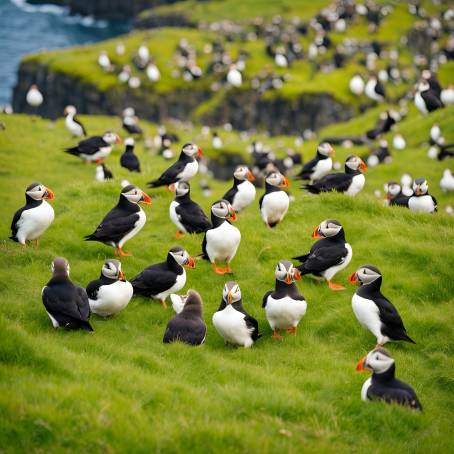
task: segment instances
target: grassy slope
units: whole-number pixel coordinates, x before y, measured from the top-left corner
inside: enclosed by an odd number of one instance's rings
[[[93,315],[94,335],[54,331],[43,309],[39,292],[49,278],[51,258],[60,254],[70,259],[73,281],[84,285],[97,276],[103,260],[111,256],[111,248],[81,241],[84,234],[91,232],[103,215],[118,200],[119,178],[128,176],[118,168],[118,149],[108,161],[118,179],[102,185],[93,181],[94,170],[60,151],[71,142],[61,120],[54,125],[44,120],[21,116],[1,117],[7,130],[0,132],[1,192],[8,195],[0,206],[1,226],[0,341],[0,445],[5,452],[32,450],[57,450],[195,452],[320,452],[336,450],[342,452],[446,452],[454,441],[450,431],[453,414],[452,356],[454,224],[452,218],[442,212],[432,216],[383,207],[370,195],[393,173],[396,177],[405,170],[429,178],[431,189],[443,206],[453,198],[439,194],[438,181],[445,164],[427,160],[422,143],[434,118],[439,121],[448,140],[453,138],[453,107],[424,119],[415,115],[400,126],[412,146],[395,158],[393,164],[373,170],[367,176],[367,189],[355,199],[332,194],[321,197],[309,196],[292,187],[296,200],[283,224],[271,232],[261,225],[256,205],[247,210],[237,222],[244,238],[233,264],[234,277],[241,285],[245,307],[258,319],[264,336],[252,350],[226,348],[210,323],[219,302],[225,278],[213,275],[207,262],[199,262],[197,268],[188,272],[188,288],[199,289],[204,300],[208,333],[206,345],[196,349],[180,345],[163,346],[161,339],[172,310],[164,311],[158,303],[137,297],[122,314],[108,321]],[[399,377],[413,384],[426,410],[420,415],[397,407],[361,403],[359,393],[366,376],[355,373],[355,362],[374,345],[374,339],[357,324],[349,303],[354,289],[337,294],[305,277],[299,285],[309,304],[297,338],[288,337],[281,343],[272,340],[261,306],[262,295],[273,286],[275,261],[303,252],[310,247],[312,227],[329,216],[341,219],[354,252],[353,262],[336,280],[344,282],[350,272],[364,262],[377,264],[384,274],[384,293],[396,304],[418,345],[391,345]],[[55,191],[56,222],[42,239],[40,248],[23,248],[7,239],[11,215],[23,202],[23,188],[33,180],[40,180]],[[136,256],[122,260],[127,277],[132,277],[145,266],[163,259],[167,249],[174,244],[174,230],[167,213],[170,194],[155,190],[145,229],[126,246]],[[145,173],[131,180],[141,186],[167,165],[149,155],[138,145]],[[343,133],[361,131],[375,121],[371,113],[347,125],[334,127]],[[100,132],[118,121],[104,117],[85,117],[91,132]],[[200,251],[201,237],[185,237],[179,242],[195,255]],[[195,183],[192,196],[208,209],[210,201],[202,198]],[[227,185],[213,182],[213,199],[222,194]],[[292,139],[279,137],[269,141],[277,146],[291,143]],[[229,134],[230,145],[239,149],[245,146]],[[312,154],[313,143],[304,147],[306,158]],[[183,138],[198,138],[195,131],[187,131]],[[349,151],[337,150],[343,158]]]

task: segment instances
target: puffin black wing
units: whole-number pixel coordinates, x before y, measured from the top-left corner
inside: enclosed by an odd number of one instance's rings
[[[78,155],[82,154],[91,155],[95,154],[100,148],[107,147],[108,143],[105,142],[101,136],[94,136],[87,139],[80,141],[77,146],[65,149],[69,154]]]
[[[112,242],[116,243],[120,241],[129,231],[133,230],[136,223],[140,218],[138,213],[133,213],[126,216],[119,217],[117,218],[109,216],[110,212],[106,217],[92,234],[85,236],[86,241]]]
[[[206,326],[200,318],[187,318],[182,312],[170,320],[164,333],[163,342],[168,343],[179,341],[194,345],[200,345],[204,341],[206,334]]]
[[[369,387],[367,393],[367,397],[371,400],[383,400],[388,403],[394,403],[411,407],[412,409],[422,410],[422,406],[418,399],[414,390],[407,384],[397,379],[393,379],[387,386],[380,386],[379,382],[377,384],[373,382],[373,386]]]
[[[191,203],[177,206],[175,210],[180,219],[181,222],[189,233],[202,233],[212,227],[211,223],[199,205],[193,202]]]
[[[206,231],[202,242],[202,258],[207,260],[209,259],[206,248],[207,246]]]
[[[262,302],[262,308],[265,308],[266,306],[268,297],[274,292],[272,291],[268,291],[264,296]]]
[[[170,167],[156,180],[147,183],[148,187],[154,188],[166,185],[169,185],[178,181],[178,176],[184,169],[187,163],[181,161],[177,161]]]
[[[320,247],[309,254],[307,258],[303,264],[296,268],[303,274],[306,274],[314,272],[321,272],[326,270],[331,267],[342,263],[348,253],[348,252],[344,245],[340,244],[338,245],[332,245],[328,247]]]
[[[86,288],[86,292],[89,298],[92,299],[96,299],[100,286],[104,284],[103,283],[101,279],[91,281]]]
[[[317,158],[313,158],[313,159],[307,162],[303,167],[303,168],[297,177],[299,179],[310,179],[310,176],[314,168],[319,161],[319,159]]]
[[[266,193],[262,195],[259,200],[259,206],[260,210],[262,208],[263,200],[266,194]]]
[[[374,301],[379,310],[379,317],[382,323],[381,330],[383,335],[387,336],[393,340],[401,340],[416,344],[407,334],[402,320],[395,306],[383,296],[379,297],[374,297]]]
[[[334,173],[325,176],[314,183],[310,184],[304,186],[309,192],[317,194],[321,192],[329,192],[334,190],[340,192],[344,192],[348,190],[352,181],[352,175],[344,173]]]
[[[421,96],[425,102],[427,110],[430,112],[437,110],[439,108],[443,107],[443,103],[441,101],[432,90],[426,90],[428,91],[421,92]]]
[[[410,198],[410,197],[403,194],[400,194],[390,200],[390,205],[395,206],[400,206],[409,208],[408,207],[408,202]]]
[[[232,204],[233,202],[234,197],[237,192],[237,188],[236,186],[232,186],[224,195],[222,198]]]
[[[143,134],[143,131],[141,127],[137,124],[127,124],[123,123],[123,128],[130,134],[136,134],[140,135]]]
[[[130,281],[133,287],[134,294],[136,294],[150,297],[151,296],[156,295],[171,288],[176,283],[176,274],[167,268],[167,262],[153,265],[144,269],[142,272]]]
[[[385,90],[383,85],[377,80],[377,82],[375,86],[375,92],[379,95],[383,97],[385,97]]]

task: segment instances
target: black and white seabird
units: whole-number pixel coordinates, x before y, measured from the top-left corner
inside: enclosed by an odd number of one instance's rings
[[[187,181],[197,174],[199,166],[198,162],[196,158],[202,156],[202,151],[196,144],[190,143],[186,143],[183,147],[178,160],[171,166],[156,180],[149,182],[147,186],[153,188],[163,186],[167,186],[178,181]]]
[[[394,206],[400,206],[408,208],[408,202],[411,197],[406,195],[402,192],[402,188],[399,182],[391,181],[386,184],[386,195],[389,205]]]
[[[233,186],[224,194],[223,199],[229,202],[237,213],[241,211],[251,204],[255,199],[256,193],[256,189],[252,182],[256,179],[247,166],[241,165],[236,167],[233,176]]]
[[[51,269],[54,277],[46,284],[42,290],[42,300],[48,315],[54,328],[62,327],[67,329],[74,330],[81,329],[89,331],[94,331],[89,322],[90,308],[86,290],[72,283],[69,277],[70,269],[69,262],[64,258],[58,257],[53,260]]]
[[[213,204],[211,208],[211,219],[212,227],[206,231],[202,244],[202,257],[210,261],[215,272],[219,274],[231,273],[230,262],[235,256],[241,240],[241,234],[239,230],[229,222],[236,220],[236,215],[234,210],[228,201],[220,199]],[[218,262],[226,262],[226,268],[218,268]]]
[[[401,340],[406,342],[415,343],[408,335],[405,328],[402,320],[395,306],[381,293],[382,275],[378,269],[372,265],[363,265],[349,277],[349,283],[361,285],[352,298],[352,309],[359,323],[376,337],[377,345],[383,345],[388,342]]]
[[[128,134],[140,136],[144,134],[142,129],[138,123],[139,119],[135,114],[135,110],[131,107],[129,107],[123,110],[122,117],[122,126]]]
[[[296,286],[295,281],[300,279],[300,272],[294,267],[292,263],[286,260],[280,260],[276,267],[275,272],[276,281],[275,284],[275,290],[267,292],[264,296],[262,306],[265,309],[266,317],[273,332],[273,337],[277,339],[282,339],[278,331],[284,329],[288,332],[296,335],[298,324],[305,314],[307,309],[307,304],[304,297],[300,294]]]
[[[199,294],[193,290],[189,290],[187,295],[185,298],[183,310],[172,318],[168,323],[164,334],[163,343],[182,342],[191,345],[201,345],[205,342],[207,328],[203,318],[202,300]]]
[[[40,183],[32,183],[27,187],[25,192],[26,204],[15,213],[11,225],[12,234],[10,238],[15,241],[23,245],[28,241],[35,240],[38,242],[39,237],[45,232],[52,223],[54,219],[54,211],[51,205],[46,200],[54,199],[54,193],[48,188]]]
[[[365,86],[364,93],[365,91],[366,96],[375,101],[380,102],[384,99],[386,95],[384,87],[380,81],[375,75],[371,75],[368,80]]]
[[[353,196],[357,195],[363,188],[365,183],[365,178],[363,174],[366,171],[367,167],[363,160],[357,156],[353,155],[350,155],[345,162],[345,173],[335,173],[329,174],[311,184],[306,185],[305,188],[310,192],[316,194],[323,192],[329,192],[333,191],[342,192],[348,195]]]
[[[113,174],[107,167],[104,163],[102,163],[98,165],[97,164],[95,177],[96,181],[103,182],[108,180],[113,179]]]
[[[136,172],[141,173],[139,157],[134,153],[134,140],[132,137],[128,137],[124,142],[126,147],[124,152],[120,158],[120,165],[124,168],[132,172]]]
[[[121,141],[120,137],[115,133],[108,131],[102,136],[94,136],[79,142],[77,146],[68,148],[67,147],[64,151],[70,154],[78,157],[87,162],[92,162],[101,163],[111,153],[113,144],[115,143],[119,144]]]
[[[184,233],[202,233],[211,227],[211,223],[200,206],[190,198],[190,186],[188,182],[180,181],[169,186],[169,190],[175,193],[175,199],[170,203],[169,210],[170,218],[177,228],[176,238],[180,238]]]
[[[333,164],[332,158],[335,153],[334,149],[328,142],[323,142],[318,145],[315,157],[311,160],[306,163],[297,178],[305,180],[315,181],[323,177],[328,174],[332,170]]]
[[[146,221],[146,214],[140,207],[138,203],[151,204],[151,198],[144,192],[134,185],[127,185],[121,191],[118,203],[104,218],[95,231],[91,234],[85,237],[85,241],[97,241],[110,245],[115,248],[115,254],[121,256],[132,255],[123,251],[122,247],[127,241],[135,236],[143,227]]]
[[[311,248],[308,254],[292,258],[303,263],[297,267],[301,275],[312,274],[315,276],[322,277],[326,280],[330,289],[335,290],[346,290],[343,286],[332,282],[333,277],[340,271],[348,266],[352,258],[352,249],[349,243],[346,242],[344,229],[338,220],[330,219],[322,222],[314,230],[312,234],[312,238],[321,238]]]
[[[213,324],[218,333],[223,337],[226,344],[239,345],[247,348],[252,346],[255,341],[260,337],[257,320],[248,314],[243,307],[241,291],[239,285],[233,281],[225,283],[223,290],[222,300],[217,312],[215,312],[212,318]]]
[[[107,259],[103,265],[99,279],[93,280],[87,285],[86,290],[89,300],[90,308],[92,312],[104,317],[118,314],[121,311],[128,305],[133,295],[133,288],[130,282],[126,281],[125,275],[121,269],[121,264],[118,260],[112,259]]]
[[[33,107],[38,107],[43,103],[44,99],[42,94],[39,90],[37,84],[36,86],[35,84],[31,86],[26,95],[26,103]]]
[[[68,130],[72,136],[77,137],[84,137],[87,135],[86,130],[82,123],[76,117],[77,110],[73,105],[69,105],[64,109],[65,121],[65,125]]]
[[[167,308],[165,300],[171,293],[176,293],[183,288],[186,282],[186,272],[184,267],[195,268],[195,261],[182,247],[176,246],[169,250],[166,261],[152,265],[146,268],[133,279],[131,281],[135,295],[140,295],[160,300],[164,308]]]
[[[414,96],[414,102],[416,106],[421,113],[426,114],[436,110],[444,106],[443,105],[440,99],[434,91],[430,87],[429,83],[427,81],[423,81],[418,84],[416,92]]]
[[[395,362],[388,351],[382,347],[378,347],[373,350],[364,358],[359,361],[356,367],[356,371],[363,372],[370,371],[374,374],[363,384],[361,391],[361,398],[363,401],[374,400],[380,400],[390,404],[397,404],[409,407],[416,410],[422,410],[422,406],[415,392],[411,386],[395,378]]]
[[[265,192],[259,200],[259,206],[262,219],[269,228],[273,228],[283,220],[288,210],[290,201],[289,197],[284,188],[288,187],[289,183],[287,178],[279,172],[275,171],[268,174],[265,179]]]
[[[428,193],[428,184],[426,178],[416,178],[413,183],[413,190],[414,194],[409,198],[408,206],[412,212],[418,212],[433,213],[437,211],[437,202],[435,198]]]

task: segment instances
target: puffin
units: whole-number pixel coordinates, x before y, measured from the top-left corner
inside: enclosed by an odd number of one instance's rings
[[[396,404],[406,406],[412,409],[422,411],[422,406],[415,392],[411,386],[395,378],[395,362],[388,351],[382,347],[378,347],[373,350],[365,357],[358,362],[356,369],[359,372],[364,372],[371,371],[373,376],[366,380],[361,389],[361,398],[363,401],[374,400],[380,400],[390,404]]]
[[[197,174],[199,165],[195,157],[202,157],[202,149],[193,143],[187,143],[183,146],[178,160],[171,166],[157,179],[148,183],[148,187],[154,188],[162,186],[167,186],[180,180],[187,181]]]
[[[122,248],[126,241],[135,236],[143,227],[146,221],[146,213],[140,208],[139,203],[147,204],[151,204],[151,198],[144,192],[134,185],[128,185],[122,188],[118,202],[116,206],[108,212],[94,232],[84,237],[86,241],[97,241],[110,245],[115,248],[115,255],[124,256],[132,255],[126,252]]]
[[[156,264],[151,265],[145,269],[135,277],[131,281],[135,295],[140,295],[160,300],[164,309],[167,309],[166,299],[171,293],[176,293],[183,288],[186,282],[186,272],[184,267],[195,268],[195,262],[185,249],[179,246],[175,246],[168,251],[166,261]]]
[[[224,194],[223,199],[229,201],[236,213],[240,212],[248,206],[255,200],[256,193],[256,189],[252,182],[256,179],[247,166],[241,165],[237,166],[233,174],[233,186]]]
[[[175,193],[175,199],[170,203],[169,210],[170,219],[175,225],[177,227],[176,238],[179,238],[186,233],[203,233],[211,227],[211,223],[200,206],[190,198],[190,186],[188,182],[182,181],[171,184],[168,189]]]
[[[454,177],[450,169],[446,169],[443,171],[443,175],[440,181],[440,188],[441,188],[443,192],[447,192],[454,191]]]
[[[122,126],[128,134],[135,135],[139,135],[139,136],[143,135],[143,131],[138,122],[138,118],[135,114],[135,110],[131,107],[127,107],[122,113]]]
[[[382,101],[385,97],[385,90],[382,84],[375,75],[371,75],[365,86],[364,93],[365,91],[366,96],[373,100],[378,102]]]
[[[323,192],[328,192],[335,191],[345,193],[350,196],[355,196],[363,189],[365,182],[365,178],[363,174],[368,168],[362,159],[355,155],[351,155],[346,159],[345,166],[345,173],[333,173],[325,176],[314,183],[305,185],[305,189],[312,193],[317,194]]]
[[[50,200],[54,198],[54,194],[50,189],[38,182],[34,182],[27,187],[25,191],[26,204],[15,213],[11,225],[12,234],[9,238],[25,246],[27,241],[36,240],[37,244],[40,236],[45,232],[52,223],[54,219],[54,211],[52,207],[46,200]]]
[[[265,179],[265,194],[263,194],[259,201],[259,205],[262,218],[267,227],[273,228],[283,220],[288,210],[290,201],[288,194],[282,189],[288,187],[289,183],[287,178],[279,172],[275,171],[268,174]]]
[[[290,261],[284,260],[280,260],[277,265],[275,271],[276,282],[274,291],[269,291],[264,295],[262,306],[265,310],[267,320],[273,332],[273,338],[278,339],[283,339],[278,330],[284,329],[289,333],[296,335],[298,324],[305,314],[307,309],[307,303],[304,297],[299,292],[294,281],[301,279],[300,274]]]
[[[148,78],[151,82],[156,82],[160,80],[161,76],[160,70],[154,62],[151,62],[147,65],[146,70],[146,74]]]
[[[104,163],[100,163],[96,168],[96,172],[95,177],[96,181],[103,182],[113,178],[113,173],[108,169]]]
[[[426,178],[416,178],[413,183],[413,188],[414,194],[409,198],[408,205],[411,211],[416,212],[420,212],[433,213],[437,211],[437,202],[435,198],[428,193],[428,184]]]
[[[108,130],[103,136],[94,136],[79,142],[77,146],[68,148],[67,147],[64,151],[72,155],[79,157],[87,163],[92,162],[101,163],[111,153],[113,144],[115,143],[119,144],[121,141],[120,137],[116,134]]]
[[[239,286],[235,281],[230,281],[224,285],[221,303],[218,309],[214,314],[212,318],[213,325],[219,334],[223,337],[226,344],[230,344],[247,348],[251,347],[257,339],[261,337],[259,333],[258,324],[257,320],[248,314],[243,307],[241,291]]]
[[[211,219],[212,227],[205,232],[204,238],[202,244],[202,257],[210,261],[214,270],[218,274],[223,274],[231,272],[230,262],[234,257],[241,241],[241,234],[238,228],[229,223],[236,220],[236,214],[233,208],[227,200],[222,199],[215,202],[211,208]],[[226,268],[219,268],[217,263],[222,261],[226,263]]]
[[[203,344],[205,341],[207,328],[203,319],[202,306],[202,299],[198,292],[193,290],[189,290],[185,298],[183,310],[172,318],[168,323],[164,334],[163,341],[165,343],[180,342],[195,346]]]
[[[370,265],[363,265],[358,268],[358,270],[350,275],[349,280],[350,284],[359,284],[360,286],[352,298],[352,309],[359,323],[376,337],[377,342],[377,346],[381,346],[390,341],[404,341],[415,344],[415,342],[408,336],[402,320],[395,306],[381,293],[382,275],[377,267]]]
[[[304,165],[302,170],[297,178],[305,180],[315,181],[323,177],[329,173],[332,169],[333,165],[332,157],[334,156],[335,152],[332,146],[327,142],[323,142],[318,145],[315,157]]]
[[[429,83],[427,81],[423,81],[418,84],[416,92],[414,96],[414,102],[416,107],[422,114],[426,114],[436,110],[444,106],[441,101],[437,95],[430,87]]]
[[[367,158],[367,167],[374,167],[382,163],[386,164],[392,162],[392,157],[389,150],[387,140],[383,139],[379,141],[379,148],[371,153]]]
[[[127,306],[133,295],[133,288],[130,282],[126,281],[125,276],[121,268],[121,262],[114,259],[107,259],[103,265],[99,279],[93,280],[87,285],[86,290],[89,300],[90,308],[92,312],[101,316],[106,317],[117,314]]]
[[[358,96],[362,94],[364,90],[365,86],[364,80],[362,78],[359,74],[355,74],[351,79],[349,82],[349,88],[350,90],[353,94]]]
[[[62,257],[58,257],[53,260],[51,268],[53,275],[47,284],[42,288],[42,301],[54,328],[62,327],[71,330],[76,330],[80,329],[88,331],[94,331],[89,322],[90,312],[89,300],[85,289],[74,284],[69,278],[70,268],[68,261]]]
[[[329,219],[321,222],[314,230],[312,234],[312,238],[321,238],[311,248],[309,253],[301,256],[292,258],[302,263],[297,268],[301,275],[310,274],[319,277],[323,277],[331,290],[345,290],[344,286],[332,282],[333,277],[340,271],[347,267],[352,258],[352,247],[346,242],[344,229],[339,221],[333,219]]]
[[[400,206],[408,208],[408,202],[411,197],[406,195],[402,192],[402,188],[399,183],[394,181],[390,181],[385,185],[386,191],[386,195],[389,205],[394,206]]]
[[[64,110],[65,120],[65,125],[66,127],[73,137],[84,137],[87,135],[86,130],[82,123],[76,118],[77,109],[72,105],[68,105]]]
[[[39,90],[37,86],[35,84],[31,86],[26,95],[26,101],[30,106],[34,107],[38,107],[42,104],[44,99],[42,94]]]
[[[235,64],[232,64],[229,69],[227,73],[226,78],[228,84],[234,87],[240,87],[242,84],[242,75]]]
[[[135,143],[133,137],[129,137],[125,139],[124,143],[126,147],[124,152],[120,158],[120,166],[132,172],[136,172],[141,173],[139,157],[134,153],[134,145]]]

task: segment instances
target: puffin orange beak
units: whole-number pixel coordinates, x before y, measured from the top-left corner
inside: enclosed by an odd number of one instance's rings
[[[203,155],[203,152],[201,148],[199,147],[198,146],[198,151],[197,156],[200,157]]]
[[[415,194],[417,195],[421,195],[422,193],[421,188],[420,190],[420,186],[417,186],[416,191],[415,189]]]
[[[365,172],[367,170],[367,166],[365,162],[362,160],[360,160],[360,168],[362,172]]]
[[[189,255],[187,263],[184,265],[187,267],[193,269],[195,268],[195,260],[190,256]]]
[[[312,238],[321,238],[321,235],[319,233],[319,226],[317,226],[313,231],[312,236],[311,234]]]
[[[255,177],[250,170],[247,173],[247,179],[251,182],[255,181]]]
[[[228,304],[232,304],[233,302],[233,297],[230,291],[228,293]]]
[[[123,142],[121,138],[119,138],[121,137],[117,135],[116,138],[115,143],[118,144],[122,144]]]
[[[358,273],[354,272],[349,276],[348,281],[349,283],[353,285],[359,284],[359,280],[358,279],[357,274]]]
[[[170,184],[167,188],[169,191],[174,192],[176,191],[176,187],[175,183],[171,183],[173,184]]]
[[[140,202],[146,204],[150,204],[151,206],[152,200],[151,202],[151,197],[144,192],[142,190],[142,200],[141,198]]]
[[[366,372],[369,370],[366,365],[366,361],[367,357],[363,357],[357,364],[356,367],[356,371],[361,372]]]
[[[287,272],[287,275],[285,281],[286,284],[290,285],[292,282],[291,276],[289,272]]]
[[[234,221],[238,220],[237,219],[236,212],[232,210],[232,211],[229,212],[229,220]]]
[[[119,279],[123,281],[125,281],[126,280],[125,275],[123,272],[123,271],[120,270],[119,273]]]
[[[301,276],[300,272],[296,269],[294,269],[294,273],[293,276],[295,280],[301,280]]]
[[[284,188],[288,187],[289,185],[289,181],[284,175],[283,180],[279,187]]]
[[[50,200],[54,199],[55,195],[54,197],[54,192],[48,188],[46,188],[46,191],[44,197],[45,199],[49,199]]]

